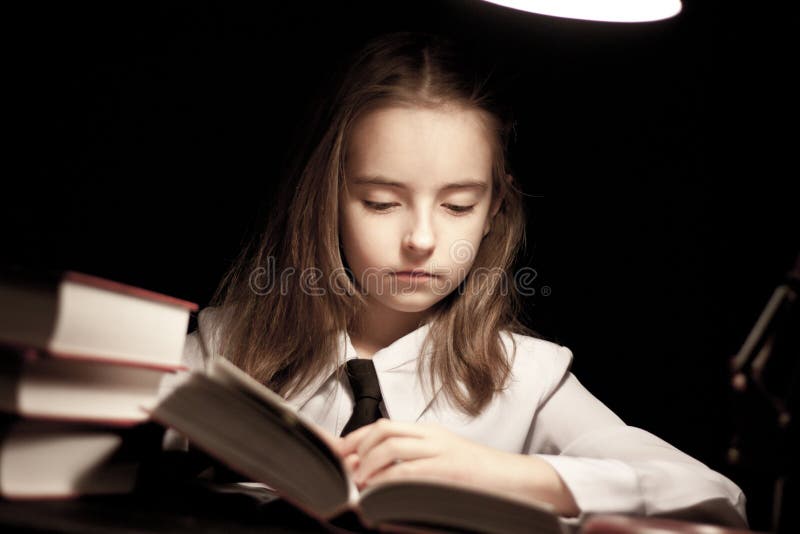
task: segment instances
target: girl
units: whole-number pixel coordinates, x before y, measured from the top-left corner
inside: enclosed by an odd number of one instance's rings
[[[403,477],[429,477],[451,480],[552,504],[560,515],[579,521],[591,512],[671,515],[740,526],[746,524],[743,493],[732,482],[648,432],[628,426],[586,390],[569,371],[572,355],[567,348],[539,339],[516,319],[520,309],[512,267],[525,230],[521,194],[507,168],[506,153],[512,123],[489,86],[490,78],[441,37],[395,33],[373,40],[355,57],[321,119],[323,127],[265,231],[224,278],[211,307],[200,313],[197,331],[186,340],[185,361],[190,368],[203,368],[212,357],[226,357],[275,391],[324,429],[339,437],[353,410],[354,396],[343,365],[352,358],[372,359],[380,387],[379,419],[337,439],[334,445],[361,486]]]

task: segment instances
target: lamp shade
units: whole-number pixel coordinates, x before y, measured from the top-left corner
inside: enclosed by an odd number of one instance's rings
[[[586,20],[616,22],[643,22],[659,20],[673,17],[681,11],[682,5],[680,0],[484,0],[491,3],[527,12],[559,17]]]

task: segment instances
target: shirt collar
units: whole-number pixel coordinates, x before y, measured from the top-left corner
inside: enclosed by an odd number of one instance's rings
[[[435,396],[441,386],[437,383],[432,391],[427,383],[424,388],[419,376],[416,362],[420,359],[422,346],[430,329],[430,323],[426,323],[398,339],[388,346],[377,351],[372,357],[376,370],[387,415],[394,420],[415,422],[423,413]],[[338,345],[338,364],[329,366],[327,371],[319,375],[304,389],[290,395],[287,401],[299,411],[333,374],[338,366],[357,356],[348,333],[344,331],[339,334]],[[422,377],[426,382],[429,374],[429,357],[421,360],[423,366]],[[430,347],[426,352],[426,356],[430,354]]]

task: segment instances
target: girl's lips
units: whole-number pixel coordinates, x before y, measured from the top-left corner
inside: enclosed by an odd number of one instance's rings
[[[435,278],[436,276],[430,273],[423,271],[401,271],[395,273],[395,276],[403,278]]]

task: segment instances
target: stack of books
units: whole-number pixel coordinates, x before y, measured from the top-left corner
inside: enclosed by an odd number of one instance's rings
[[[0,280],[0,466],[0,495],[6,498],[64,498],[95,494],[124,493],[134,489],[142,456],[162,445],[153,429],[162,427],[149,421],[149,413],[158,401],[159,386],[164,375],[181,369],[181,358],[191,312],[196,312],[198,305],[151,291],[76,272],[64,272],[48,280]]]

